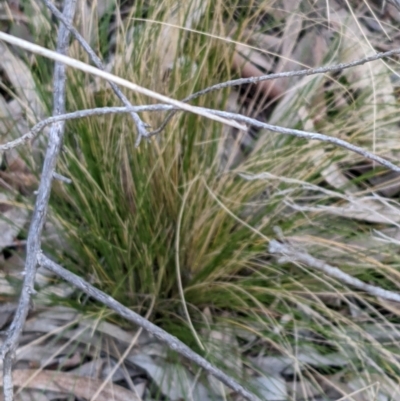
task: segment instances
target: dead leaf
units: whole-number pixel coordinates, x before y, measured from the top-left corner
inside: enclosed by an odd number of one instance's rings
[[[129,358],[131,362],[145,370],[163,394],[172,401],[177,401],[183,399],[189,399],[201,401],[206,401],[214,399],[215,395],[209,396],[208,392],[204,385],[199,382],[182,364],[175,364],[167,362],[161,358],[152,358],[146,354],[139,354]]]
[[[74,395],[75,397],[87,400],[91,400],[91,398],[102,384],[102,380],[93,379],[89,380],[87,378],[65,372],[59,372],[44,370],[40,371],[27,369],[13,371],[13,383],[15,387],[20,388],[36,389],[43,391],[50,391],[65,394]],[[97,401],[108,401],[112,400],[119,401],[134,400],[141,401],[133,392],[115,384],[107,384],[98,396]],[[3,382],[3,374],[0,372],[0,382]],[[33,380],[30,379],[34,376]]]
[[[288,395],[286,383],[281,377],[275,376],[261,376],[249,379],[249,387],[254,388],[257,395],[261,396],[264,401],[285,401],[288,399]]]
[[[0,217],[0,251],[7,247],[13,246],[16,238],[21,231],[24,227],[28,220],[29,213],[26,207],[22,207],[11,200],[5,194],[0,192],[0,204],[3,210]]]
[[[37,123],[40,118],[44,115],[43,111],[44,109],[39,98],[37,89],[30,70],[26,64],[12,53],[5,44],[1,42],[0,45],[0,68],[3,70],[15,91],[17,95],[21,105],[23,105],[23,109],[27,116],[27,120],[31,123]]]

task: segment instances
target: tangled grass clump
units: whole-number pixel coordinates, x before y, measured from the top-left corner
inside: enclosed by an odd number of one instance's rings
[[[376,375],[394,380],[400,367],[394,346],[398,332],[398,311],[384,303],[297,262],[280,260],[266,251],[272,238],[287,239],[305,251],[340,268],[363,281],[397,291],[399,257],[388,230],[398,226],[398,200],[385,198],[383,191],[397,185],[397,176],[383,182],[377,169],[356,165],[361,161],[342,149],[263,131],[252,132],[245,138],[213,121],[185,113],[177,113],[161,133],[136,148],[135,126],[127,115],[93,117],[68,122],[64,151],[57,170],[72,179],[72,185],[58,185],[51,200],[52,211],[66,234],[70,248],[52,251],[73,271],[93,281],[98,287],[142,315],[149,314],[150,319],[223,366],[225,356],[240,351],[240,358],[250,364],[255,356],[277,355],[295,360],[303,353],[321,356],[337,353],[341,359],[340,367],[309,360],[296,364],[286,381],[308,381],[323,389],[321,375],[334,382],[332,371],[339,368],[341,375],[357,376],[367,387]],[[241,2],[191,2],[176,11],[167,0],[159,2],[136,1],[122,20],[118,9],[91,21],[89,36],[116,75],[177,99],[233,77],[246,68],[232,72],[232,65],[238,65],[238,41],[259,50],[259,59],[251,52],[240,55],[244,67],[249,60],[264,72],[347,60],[349,51],[367,46],[363,38],[355,38],[349,14],[340,14],[342,26],[332,13],[333,37],[324,37],[329,21],[306,2],[284,13],[277,2],[255,2],[247,6]],[[282,95],[272,99],[257,86],[213,93],[197,98],[192,104],[220,110],[232,108],[276,124],[334,135],[362,145],[384,155],[395,156],[399,150],[393,139],[393,127],[397,125],[397,100],[385,85],[391,80],[389,64],[380,64],[368,78],[361,70],[330,76],[314,76],[282,83]],[[67,102],[70,111],[116,104],[114,96],[105,84],[76,71],[69,71]],[[302,26],[294,40],[302,52],[279,47],[268,51],[255,43],[261,40],[284,39],[293,17]],[[143,113],[141,117],[155,129],[164,121],[165,113]],[[218,343],[220,353],[215,352],[214,332],[228,332],[238,341]],[[126,93],[134,106],[151,102],[140,94]],[[38,79],[49,66],[38,61],[35,72]],[[88,303],[83,306],[103,316],[102,306]],[[85,59],[83,52],[73,45],[74,58]],[[67,302],[78,308],[79,295]],[[50,93],[42,93],[44,103],[49,103]],[[235,369],[225,360],[225,368]],[[388,328],[391,334],[381,340]],[[378,240],[373,231],[387,241]]]

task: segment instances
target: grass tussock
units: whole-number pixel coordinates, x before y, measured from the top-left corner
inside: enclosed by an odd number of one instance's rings
[[[399,257],[390,236],[379,242],[370,232],[383,234],[397,225],[397,198],[386,201],[395,208],[386,225],[349,217],[341,212],[350,203],[367,215],[370,204],[362,203],[373,191],[362,185],[373,175],[370,171],[337,184],[337,166],[347,166],[354,158],[345,150],[261,131],[257,144],[239,161],[240,143],[229,141],[231,133],[219,124],[191,114],[178,113],[160,134],[136,147],[135,127],[128,114],[89,118],[68,122],[63,152],[57,171],[73,180],[71,185],[57,185],[51,200],[52,212],[60,222],[68,239],[68,249],[51,249],[58,260],[140,314],[150,313],[150,319],[197,349],[207,349],[210,329],[233,331],[242,341],[244,358],[259,355],[280,355],[296,359],[305,349],[322,355],[337,352],[346,363],[341,374],[356,375],[369,384],[374,373],[395,379],[400,368],[394,344],[398,336],[398,308],[387,309],[381,301],[346,286],[303,265],[279,260],[266,252],[271,238],[288,238],[300,248],[366,282],[398,292]],[[189,2],[177,12],[170,1],[158,2],[136,1],[122,21],[113,7],[99,20],[92,14],[86,35],[114,74],[179,100],[211,85],[236,77],[231,69],[235,46],[225,39],[229,34],[234,41],[247,43],[249,34],[261,24],[264,30],[258,33],[283,31],[288,16],[282,13],[280,19],[265,19],[268,7],[278,7],[278,2]],[[352,76],[311,77],[290,87],[275,107],[269,106],[269,121],[282,125],[337,135],[383,154],[396,154],[396,147],[388,147],[393,135],[387,128],[394,120],[394,106],[374,103],[379,97],[379,77],[388,78],[390,70],[383,66],[381,73],[370,77]],[[69,111],[118,104],[107,85],[82,73],[69,70],[67,101]],[[350,38],[361,47],[366,45],[365,38],[352,36],[351,32],[337,30],[318,63],[337,62],[342,43]],[[225,90],[199,97],[192,104],[217,109],[226,108],[231,91]],[[324,371],[310,363],[305,371],[300,363],[294,374],[321,387]],[[292,15],[306,19],[304,30],[329,23],[304,8],[292,9]],[[161,124],[167,113],[141,113],[144,120],[155,129]],[[135,93],[125,92],[133,105],[149,104],[151,100]],[[71,55],[83,60],[87,58],[74,42]],[[364,91],[362,81],[371,78],[372,92]],[[350,79],[359,79],[359,88],[353,91]],[[84,305],[102,314],[101,305]],[[36,77],[42,77],[41,65],[38,61]],[[50,94],[44,93],[44,102],[49,104]],[[382,334],[371,335],[372,328]],[[76,306],[78,298],[68,301]]]

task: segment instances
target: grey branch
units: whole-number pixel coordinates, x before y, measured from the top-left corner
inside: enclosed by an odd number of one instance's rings
[[[34,292],[34,286],[38,254],[41,247],[41,235],[47,211],[50,194],[53,175],[58,154],[60,150],[64,131],[64,120],[52,125],[49,137],[49,141],[43,167],[42,175],[35,204],[35,207],[27,239],[26,256],[24,271],[24,279],[19,302],[6,339],[0,350],[0,359],[4,360],[3,367],[3,377],[4,384],[3,389],[4,401],[13,401],[12,366],[12,361],[29,309],[31,301],[31,296]],[[56,62],[54,72],[54,81],[53,114],[65,114],[65,84],[66,76],[65,72],[66,68],[64,64]],[[59,30],[57,42],[57,52],[63,54],[67,54],[69,39],[69,32],[65,27],[61,26]],[[66,0],[63,12],[67,21],[72,20],[75,12],[76,0]]]
[[[333,144],[361,155],[367,159],[375,161],[393,171],[400,172],[400,168],[388,160],[343,140],[323,134],[310,132],[277,126],[261,122],[257,120],[240,114],[221,111],[205,108],[200,109],[216,115],[238,121],[274,132],[286,135],[290,135],[310,140],[316,140]],[[123,107],[110,107],[82,110],[62,115],[51,117],[38,123],[27,133],[21,137],[0,146],[0,151],[14,148],[33,139],[44,127],[52,123],[96,115],[127,113],[133,110],[136,112],[147,111],[160,111],[175,110],[174,106],[158,104],[152,105],[137,106],[129,108]]]
[[[342,63],[333,65],[314,68],[310,68],[297,71],[290,71],[265,75],[257,77],[242,78],[228,81],[211,86],[200,91],[190,95],[181,101],[184,102],[188,102],[208,93],[230,87],[233,87],[248,84],[256,84],[260,82],[291,77],[300,77],[313,75],[331,72],[335,72],[361,65],[374,61],[400,54],[400,49],[395,49],[385,52],[380,52],[362,59],[359,59],[349,63]],[[166,118],[160,126],[160,127],[150,133],[150,135],[155,135],[161,132],[172,118],[176,111],[172,111]]]
[[[209,110],[210,113],[218,115],[222,117],[228,117],[234,120],[238,121],[274,132],[286,135],[290,135],[309,140],[316,140],[333,144],[351,151],[371,160],[375,161],[393,171],[400,172],[400,167],[383,158],[364,149],[341,139],[318,133],[314,133],[305,131],[277,126],[261,122],[255,119],[249,117],[234,113]]]
[[[67,184],[71,184],[72,182],[72,180],[58,173],[54,172],[53,174],[53,178],[60,181],[65,183]]]
[[[64,25],[76,39],[87,53],[96,67],[102,70],[105,70],[105,66],[100,59],[85,40],[80,34],[62,14],[51,2],[50,0],[42,0],[50,10]],[[136,125],[138,131],[138,135],[136,143],[137,147],[140,143],[142,137],[148,138],[148,133],[147,129],[148,125],[144,123],[136,112],[130,112],[131,115]],[[114,92],[126,107],[132,107],[132,105],[116,84],[110,81],[109,83]]]
[[[150,111],[166,111],[173,110],[175,106],[155,104],[157,105],[132,106],[128,108],[126,107],[105,107],[101,108],[80,110],[66,114],[53,116],[41,121],[34,126],[31,130],[20,137],[4,144],[0,145],[0,151],[10,150],[27,143],[32,140],[47,126],[57,122],[99,115],[123,113]]]
[[[218,379],[224,384],[246,399],[252,401],[260,401],[257,397],[248,391],[240,384],[193,351],[187,346],[175,337],[166,332],[146,319],[127,308],[118,302],[112,297],[97,289],[81,278],[54,262],[40,252],[38,259],[39,265],[49,270],[100,302],[114,311],[120,316],[146,330],[160,340],[165,343],[173,350],[193,362]]]
[[[272,254],[279,254],[289,261],[302,263],[317,270],[321,271],[327,275],[335,278],[348,285],[352,286],[369,294],[378,297],[391,301],[400,302],[400,294],[371,285],[365,283],[357,278],[353,277],[336,267],[330,265],[321,260],[315,258],[307,253],[296,250],[292,246],[279,242],[275,240],[271,240],[269,244],[269,252]]]

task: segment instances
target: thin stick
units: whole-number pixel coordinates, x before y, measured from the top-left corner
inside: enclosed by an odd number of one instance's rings
[[[230,87],[233,87],[248,84],[256,84],[260,82],[291,77],[300,77],[313,75],[331,72],[335,72],[361,65],[374,61],[400,54],[400,48],[384,52],[382,52],[360,59],[347,63],[342,63],[333,65],[314,68],[310,68],[297,71],[289,71],[255,77],[243,78],[227,81],[223,83],[216,84],[190,95],[182,100],[182,102],[188,102],[208,93]],[[160,127],[150,133],[151,135],[155,135],[161,132],[172,118],[176,111],[172,111],[166,118],[160,126]]]
[[[261,122],[252,118],[238,114],[226,112],[207,110],[211,113],[214,113],[222,116],[231,118],[241,122],[261,128],[286,135],[290,135],[309,140],[316,140],[333,144],[351,151],[371,160],[375,161],[393,171],[400,172],[400,167],[383,158],[360,147],[354,145],[346,141],[320,133],[315,133],[273,125]]]
[[[12,360],[30,307],[31,295],[35,292],[34,287],[38,253],[41,247],[41,236],[44,223],[47,212],[51,188],[56,161],[61,147],[65,123],[62,121],[53,125],[49,137],[49,141],[44,163],[43,169],[34,211],[27,239],[26,254],[26,258],[24,270],[24,279],[19,302],[6,339],[0,350],[0,359],[4,359],[3,370],[3,392],[5,401],[12,401],[14,397],[13,393],[12,374]],[[65,114],[65,91],[66,69],[65,65],[57,62],[54,71],[54,79],[53,114]],[[68,49],[69,37],[69,32],[65,27],[61,26],[58,34],[57,45],[57,52],[66,54]],[[75,12],[76,0],[65,0],[64,10],[63,12],[67,20],[72,20]]]
[[[328,275],[335,278],[348,285],[350,285],[371,295],[391,301],[400,302],[400,294],[371,285],[349,275],[338,268],[330,265],[321,260],[315,258],[307,253],[295,250],[293,247],[275,240],[271,240],[269,244],[269,252],[272,254],[278,254],[282,255],[290,261],[303,263],[308,266],[323,272]]]
[[[142,94],[151,97],[167,104],[175,105],[173,106],[193,113],[222,123],[233,127],[243,131],[247,131],[247,128],[235,122],[224,119],[218,116],[206,113],[200,108],[192,106],[160,94],[104,71],[72,58],[57,53],[50,50],[24,40],[15,37],[0,31],[0,39],[6,42],[31,52],[59,62],[74,68],[91,74],[125,87]]]
[[[146,330],[160,340],[168,345],[172,349],[196,364],[218,379],[224,384],[246,399],[252,401],[260,401],[257,397],[219,369],[210,364],[209,362],[197,354],[175,337],[166,332],[118,302],[112,297],[97,289],[80,277],[65,269],[41,253],[38,257],[38,261],[39,265],[51,271],[87,294],[116,312],[120,316]]]
[[[20,137],[4,144],[0,145],[0,151],[10,150],[27,143],[32,140],[47,126],[54,123],[66,120],[70,120],[98,115],[113,114],[137,112],[150,111],[168,111],[174,109],[174,106],[158,104],[154,105],[134,106],[129,108],[123,107],[106,107],[80,110],[66,114],[53,116],[41,121],[34,126],[31,130]]]

